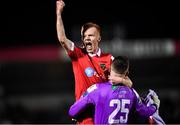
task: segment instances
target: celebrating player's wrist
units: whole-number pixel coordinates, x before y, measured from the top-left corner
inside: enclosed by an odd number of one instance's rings
[[[128,78],[123,78],[122,81],[123,84],[129,87],[132,87],[132,81]]]

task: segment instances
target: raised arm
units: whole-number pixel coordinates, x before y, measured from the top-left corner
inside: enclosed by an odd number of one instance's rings
[[[66,51],[71,50],[73,49],[73,45],[74,43],[68,39],[66,37],[64,26],[62,19],[62,12],[65,5],[66,4],[62,1],[64,0],[60,0],[56,1],[56,16],[57,14],[56,26],[58,39],[60,43],[62,46]]]

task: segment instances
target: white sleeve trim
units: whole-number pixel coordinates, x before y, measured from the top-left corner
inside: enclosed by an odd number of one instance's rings
[[[88,94],[89,93],[95,90],[96,88],[97,90],[97,85],[95,84],[91,86],[87,89]]]
[[[142,101],[139,95],[136,91],[135,89],[132,89],[135,94],[137,98],[138,103],[142,103]]]
[[[114,60],[114,56],[111,56],[111,60],[113,61]]]
[[[74,51],[75,46],[73,41],[72,43],[71,41],[71,46],[70,50],[73,51]]]
[[[137,93],[135,89],[132,89],[135,94],[137,98],[140,98],[139,94]]]

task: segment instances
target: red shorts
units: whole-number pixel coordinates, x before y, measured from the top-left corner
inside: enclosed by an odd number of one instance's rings
[[[84,124],[89,125],[93,125],[94,123],[94,122],[93,118],[89,118],[91,117],[83,119],[81,122],[78,122],[78,125],[86,125]]]

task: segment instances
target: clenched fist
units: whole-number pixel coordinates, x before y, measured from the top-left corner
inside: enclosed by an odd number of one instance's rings
[[[64,1],[63,0],[60,0],[56,1],[56,14],[59,15],[61,14],[65,5]]]

